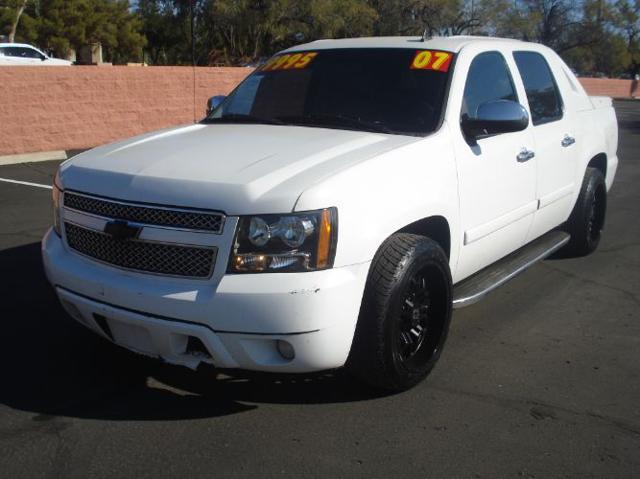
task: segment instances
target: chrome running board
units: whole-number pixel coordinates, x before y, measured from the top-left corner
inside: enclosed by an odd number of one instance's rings
[[[490,292],[510,280],[536,263],[552,254],[566,244],[570,240],[570,235],[561,231],[551,231],[475,274],[455,285],[454,292],[453,307],[457,309],[471,305],[479,301]]]

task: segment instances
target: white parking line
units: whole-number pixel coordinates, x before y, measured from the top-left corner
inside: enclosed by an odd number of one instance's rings
[[[52,185],[47,185],[29,182],[3,178],[0,178],[0,182],[4,182],[8,183],[17,184],[35,187],[48,189],[52,189]]]

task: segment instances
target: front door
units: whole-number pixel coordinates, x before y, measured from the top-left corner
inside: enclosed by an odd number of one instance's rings
[[[522,153],[534,153],[534,143],[531,127],[519,132],[507,133],[491,136],[472,142],[465,138],[459,124],[451,126],[454,137],[461,136],[455,140],[459,181],[460,215],[463,238],[455,276],[457,282],[523,245],[537,208],[536,193],[536,158]],[[483,52],[473,58],[468,69],[462,102],[460,115],[475,115],[479,106],[486,102],[501,100],[520,101],[520,96],[513,81],[509,64],[501,51]]]

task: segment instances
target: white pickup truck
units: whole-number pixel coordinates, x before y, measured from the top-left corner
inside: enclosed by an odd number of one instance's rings
[[[589,97],[570,70],[552,50],[536,44],[501,39],[458,37],[426,39],[398,37],[317,41],[283,51],[254,72],[226,98],[212,98],[210,114],[198,124],[151,133],[88,151],[62,164],[54,182],[54,226],[42,241],[46,272],[68,314],[93,331],[130,350],[194,368],[202,362],[220,367],[298,374],[346,366],[357,377],[373,385],[392,390],[408,389],[427,375],[441,355],[453,308],[471,304],[536,261],[562,248],[565,255],[585,255],[596,249],[604,222],[607,194],[617,169],[617,123],[610,98]]]

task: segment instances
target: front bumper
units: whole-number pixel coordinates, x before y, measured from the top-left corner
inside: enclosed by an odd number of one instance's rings
[[[189,337],[198,338],[210,354],[210,360],[216,367],[281,372],[309,372],[343,366],[349,353],[358,316],[369,263],[316,272],[243,275],[224,275],[217,281],[181,280],[129,272],[95,262],[69,251],[60,238],[50,230],[43,239],[42,248],[45,270],[65,308],[71,316],[94,331],[131,350],[161,358],[169,362],[195,368],[200,361],[210,361],[205,356],[186,353]],[[296,353],[290,361],[281,356],[276,346],[277,340],[289,342]],[[107,321],[107,333],[98,321]]]

